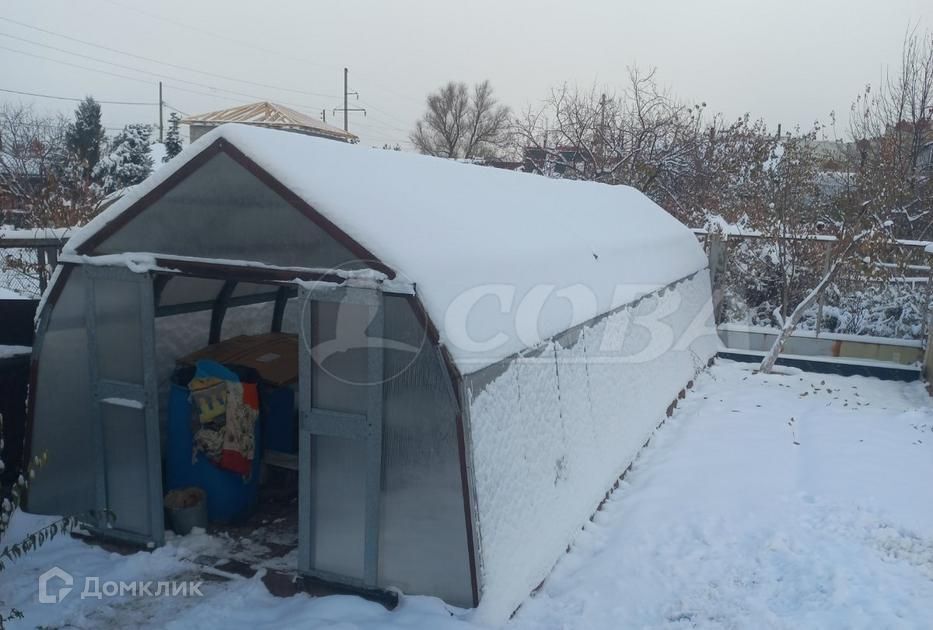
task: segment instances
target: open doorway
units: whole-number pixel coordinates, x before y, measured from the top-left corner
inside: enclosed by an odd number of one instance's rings
[[[156,273],[152,284],[155,296],[155,361],[157,369],[163,492],[195,487],[205,491],[207,529],[225,544],[215,560],[229,566],[231,561],[246,567],[295,571],[298,538],[298,339],[296,326],[297,288],[277,282],[242,281],[234,276],[220,278]],[[226,419],[244,418],[236,412],[238,406],[246,411],[246,424],[228,428]],[[241,431],[239,438],[230,439],[230,431]],[[217,400],[216,392],[231,399]],[[170,513],[165,527],[172,527]]]

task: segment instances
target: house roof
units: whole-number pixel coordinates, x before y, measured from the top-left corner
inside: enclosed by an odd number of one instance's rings
[[[176,172],[220,140],[233,147],[403,278],[410,281],[461,373],[472,373],[562,332],[706,268],[707,261],[694,234],[638,190],[629,187],[549,178],[409,153],[369,148],[242,125],[223,125],[205,135],[88,224],[66,244],[66,253],[73,252],[159,185],[171,186]]]
[[[181,124],[215,126],[227,123],[238,123],[286,130],[350,142],[358,142],[359,138],[355,135],[285,106],[266,101],[186,117],[181,120]]]

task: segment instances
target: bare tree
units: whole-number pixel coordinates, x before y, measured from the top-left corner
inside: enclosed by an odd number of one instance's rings
[[[808,275],[814,282],[798,301],[787,286],[782,287],[782,319],[780,332],[760,367],[761,372],[770,372],[783,348],[805,314],[844,273],[866,277],[882,275],[885,271],[877,264],[882,254],[891,251],[895,242],[894,219],[897,209],[876,186],[876,179],[868,164],[850,166],[852,171],[845,181],[828,196],[821,196],[819,190],[819,162],[813,149],[816,130],[809,133],[787,138],[782,146],[783,151],[774,167],[775,173],[769,195],[772,212],[765,214],[760,223],[763,230],[777,238],[782,264],[794,263],[814,269],[821,254],[827,265],[820,273]]]
[[[849,170],[859,173],[860,185],[881,203],[891,208],[898,236],[925,241],[933,235],[933,152],[933,31],[920,32],[915,26],[905,36],[899,69],[889,73],[878,88],[867,87],[853,104],[850,131],[857,145],[858,162]]]
[[[448,158],[471,159],[494,157],[506,144],[510,119],[509,108],[499,104],[493,94],[493,90],[488,80],[475,85],[472,90],[464,83],[450,82],[427,97],[427,110],[409,137],[414,145],[421,153]]]
[[[764,166],[775,144],[775,139],[761,120],[753,120],[747,115],[728,122],[720,115],[706,115],[706,103],[686,104],[656,83],[655,72],[630,68],[626,89],[620,94],[602,92],[596,89],[581,91],[564,86],[553,91],[541,108],[526,110],[516,124],[516,139],[522,143],[526,167],[549,176],[589,180],[612,184],[625,184],[639,189],[685,223],[701,226],[711,214],[720,215],[733,223],[756,205],[749,191],[763,175]]]
[[[4,204],[17,211],[17,222],[26,228],[70,227],[86,223],[97,211],[98,197],[85,177],[82,163],[75,159],[67,144],[68,121],[61,117],[47,117],[38,115],[28,106],[5,104],[0,107],[0,196],[5,197]],[[0,254],[0,266],[7,271],[7,281],[18,290],[37,292],[43,277],[48,277],[50,268],[36,257],[34,249],[1,249]]]
[[[703,225],[721,219],[730,224],[743,224],[762,207],[761,190],[769,173],[767,167],[776,148],[778,140],[761,119],[753,120],[748,114],[728,122],[719,114],[711,116],[704,124],[694,143],[690,165],[667,187],[658,201],[684,222],[690,225]]]
[[[830,263],[822,277],[790,314],[773,346],[761,364],[761,371],[771,370],[783,346],[808,308],[813,305],[844,270],[873,275],[879,274],[879,256],[892,250],[895,237],[926,238],[933,227],[933,180],[929,167],[920,160],[933,145],[933,34],[912,28],[904,38],[900,67],[889,74],[878,89],[867,87],[852,106],[851,131],[858,150],[849,156],[849,162],[839,177],[834,197],[820,208],[819,227],[834,237],[827,259]]]
[[[705,104],[689,105],[678,100],[656,83],[654,71],[644,72],[636,68],[630,68],[627,87],[621,94],[607,93],[594,88],[584,91],[566,86],[554,90],[539,109],[527,109],[515,125],[515,137],[522,143],[526,167],[549,176],[579,179],[632,186],[642,191],[680,218],[686,219],[692,210],[684,197],[684,184],[695,172],[701,139],[702,120]]]
[[[22,213],[26,227],[68,227],[84,223],[94,214],[97,197],[91,190],[90,183],[82,176],[81,167],[73,158],[67,144],[68,123],[65,119],[39,116],[28,106],[3,104],[0,108],[0,189]]]

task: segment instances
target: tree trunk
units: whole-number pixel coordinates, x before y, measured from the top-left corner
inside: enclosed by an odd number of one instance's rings
[[[763,373],[771,373],[776,361],[782,350],[787,340],[793,333],[806,310],[816,302],[832,281],[840,267],[840,261],[845,259],[844,256],[837,259],[830,267],[819,283],[810,292],[784,321],[781,331],[768,353],[762,361],[759,371]]]

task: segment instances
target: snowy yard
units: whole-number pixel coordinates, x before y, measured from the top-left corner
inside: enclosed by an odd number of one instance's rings
[[[673,417],[662,427],[592,523],[587,525],[537,594],[524,604],[509,625],[516,628],[765,627],[789,628],[930,627],[933,617],[933,405],[921,385],[810,374],[754,375],[747,366],[723,361],[701,377]],[[407,597],[394,612],[350,596],[273,598],[258,578],[204,582],[202,598],[127,598],[81,599],[76,591],[57,604],[38,604],[36,576],[56,564],[76,576],[99,576],[100,580],[201,580],[194,557],[221,551],[228,542],[202,534],[173,539],[156,552],[122,556],[69,539],[56,540],[2,574],[0,600],[25,612],[25,619],[12,627],[223,627],[228,630],[262,627],[401,628],[471,628],[470,613],[449,608],[434,598]],[[32,520],[20,517],[11,539]]]

